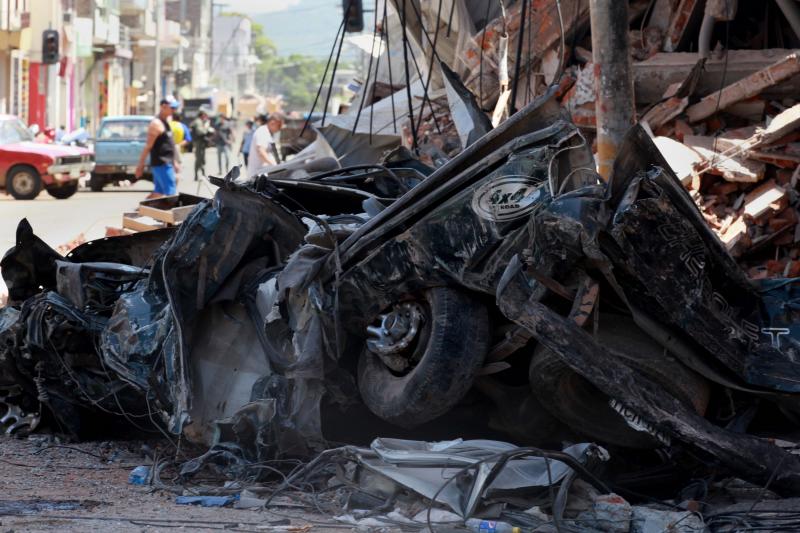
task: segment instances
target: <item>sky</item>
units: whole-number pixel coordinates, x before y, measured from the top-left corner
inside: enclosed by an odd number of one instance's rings
[[[226,9],[237,12],[247,13],[253,15],[265,13],[278,12],[284,11],[301,3],[301,0],[270,0],[258,2],[251,0],[224,0],[228,6]]]
[[[334,40],[342,15],[341,0],[223,0],[226,5],[223,10],[250,15],[254,21],[263,25],[265,34],[277,45],[279,55],[302,54],[322,58],[327,58]]]

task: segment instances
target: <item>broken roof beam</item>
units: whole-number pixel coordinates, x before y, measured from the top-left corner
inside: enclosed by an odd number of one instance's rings
[[[698,61],[698,53],[659,53],[646,60],[632,63],[637,105],[648,104],[659,102],[670,85],[684,81]],[[719,90],[723,82],[727,85],[738,81],[791,54],[794,50],[780,49],[769,49],[765,50],[731,50],[727,52],[728,58],[712,56],[707,59],[696,88],[696,94],[704,95]],[[760,95],[764,99],[796,98],[800,91],[800,75],[789,78],[777,85],[766,88]]]
[[[734,103],[738,102],[756,95],[768,87],[774,86],[800,72],[800,56],[796,53],[791,53],[779,61],[742,79],[727,86],[720,91],[716,91],[708,95],[697,103],[687,108],[686,113],[691,122],[697,122],[709,117],[719,110],[723,110]]]

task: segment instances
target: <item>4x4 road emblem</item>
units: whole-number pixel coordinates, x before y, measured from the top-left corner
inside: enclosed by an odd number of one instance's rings
[[[494,221],[508,221],[524,216],[534,209],[542,196],[541,180],[537,180],[528,176],[507,176],[496,178],[480,187],[475,191],[472,201],[472,209],[483,218]]]

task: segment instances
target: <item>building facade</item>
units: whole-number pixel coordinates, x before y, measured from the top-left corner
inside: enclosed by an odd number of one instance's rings
[[[63,126],[67,131],[83,126],[93,132],[104,116],[133,113],[153,113],[160,98],[168,94],[188,97],[208,85],[211,60],[212,0],[14,0],[0,2],[0,113],[14,114],[30,125],[36,124],[40,129]],[[47,30],[58,31],[59,60],[51,65],[42,61],[43,33]]]
[[[223,15],[214,18],[212,33],[213,39],[210,76],[212,85],[237,100],[242,95],[254,92],[256,67],[258,60],[253,55],[251,45],[252,33],[251,22],[249,18],[235,15]]]

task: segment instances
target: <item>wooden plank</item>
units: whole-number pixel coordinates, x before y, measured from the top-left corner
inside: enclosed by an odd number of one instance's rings
[[[189,214],[194,208],[194,206],[178,207],[167,210],[160,209],[144,205],[140,205],[138,209],[139,214],[173,225],[181,222],[187,218]]]
[[[169,224],[176,224],[181,222],[187,218],[190,212],[194,210],[195,206],[204,200],[202,197],[181,193],[180,194],[147,200],[140,202],[138,209],[139,214],[150,217]]]
[[[765,89],[781,82],[800,72],[800,56],[796,53],[791,53],[779,61],[742,79],[727,86],[720,91],[709,94],[697,103],[687,108],[686,113],[691,123],[705,119],[715,113],[717,109],[724,109],[736,102],[755,96]]]
[[[126,236],[131,234],[138,233],[136,231],[128,228],[121,228],[109,226],[106,226],[105,238],[106,237]]]
[[[150,231],[166,227],[166,224],[148,217],[143,216],[138,213],[124,213],[122,220],[123,229],[128,229],[136,231]]]

